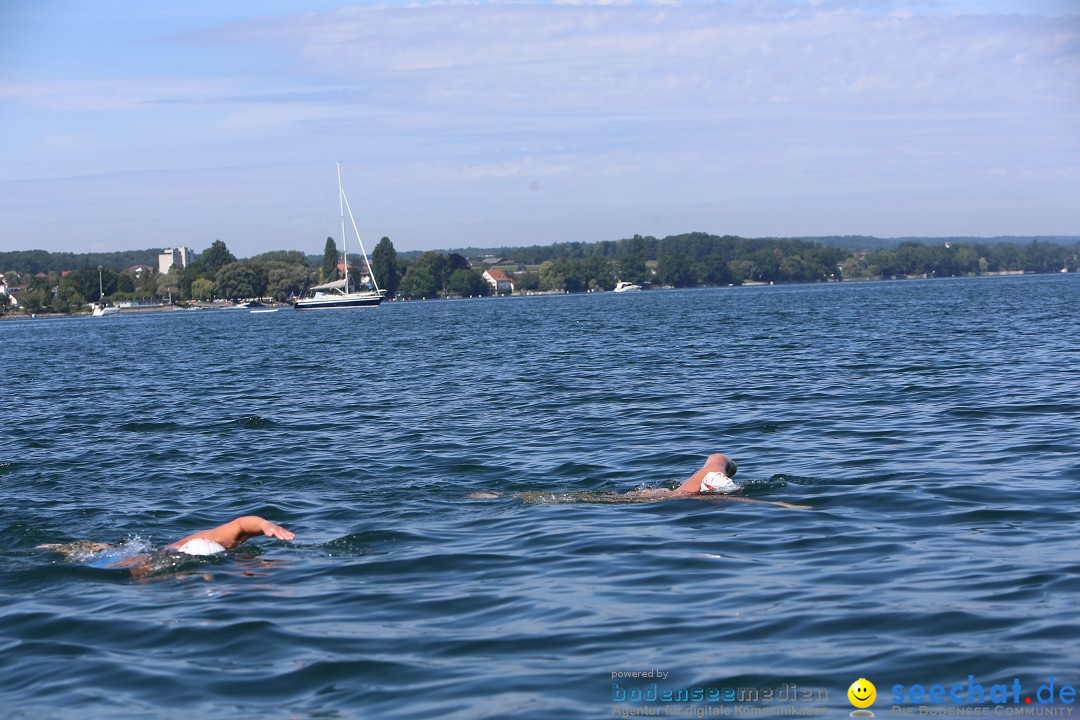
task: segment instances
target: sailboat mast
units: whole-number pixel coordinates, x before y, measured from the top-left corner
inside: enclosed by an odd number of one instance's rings
[[[345,282],[344,289],[345,294],[349,292],[348,271],[347,248],[344,209],[345,211],[345,200],[341,177],[341,162],[337,161],[337,174],[339,189],[339,204],[342,244],[342,257],[344,265],[344,278]]]

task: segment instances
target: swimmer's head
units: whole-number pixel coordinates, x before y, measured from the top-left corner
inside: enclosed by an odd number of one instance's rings
[[[225,552],[225,548],[215,541],[204,538],[196,538],[189,540],[177,549],[180,553],[196,556],[206,556],[213,555]]]
[[[737,472],[737,466],[734,460],[728,458],[726,462],[724,470],[724,474],[729,477],[733,477]]]

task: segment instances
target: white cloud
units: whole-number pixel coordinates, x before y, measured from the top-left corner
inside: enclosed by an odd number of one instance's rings
[[[186,104],[208,102],[230,91],[232,83],[226,80],[197,78],[193,79],[157,79],[99,78],[91,80],[47,80],[32,82],[12,82],[0,84],[0,101],[28,105],[35,107],[68,112],[79,111],[127,112],[150,109],[164,103]]]
[[[216,125],[222,128],[243,133],[275,131],[293,127],[301,123],[323,122],[336,118],[341,113],[338,109],[323,105],[258,103],[242,106],[221,119]]]
[[[632,4],[633,0],[554,0],[554,5],[562,5],[581,6],[585,5],[606,6],[623,6]]]
[[[570,162],[564,162],[540,161],[533,157],[525,157],[520,159],[503,162],[471,166],[465,169],[465,176],[472,179],[550,176],[565,173],[572,170],[573,166]]]
[[[580,5],[499,4],[357,8],[233,27],[213,35],[214,42],[267,45],[292,54],[312,72],[343,82],[348,91],[384,105],[418,107],[438,111],[477,108],[488,114],[556,109],[571,112],[624,113],[665,108],[674,113],[735,108],[742,115],[812,109],[841,104],[852,110],[930,103],[945,111],[1021,103],[1051,103],[1078,96],[1080,29],[1076,19],[918,14],[902,6],[876,12],[792,3],[737,5],[709,3],[662,8],[646,5],[612,7],[589,3]]]

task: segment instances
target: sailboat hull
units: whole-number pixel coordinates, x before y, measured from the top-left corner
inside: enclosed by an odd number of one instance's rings
[[[298,300],[294,303],[295,310],[330,309],[336,309],[370,307],[377,307],[383,300],[383,294],[374,292],[368,293],[354,293],[339,295],[328,295],[321,297]]]

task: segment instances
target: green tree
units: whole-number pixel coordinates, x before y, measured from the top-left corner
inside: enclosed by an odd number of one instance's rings
[[[174,266],[169,271],[166,275],[158,277],[157,290],[160,295],[166,297],[173,302],[180,300],[181,296],[181,271]]]
[[[147,299],[157,297],[157,286],[160,275],[155,272],[145,272],[136,277],[135,293],[137,297]]]
[[[270,261],[256,260],[247,259],[242,262],[247,268],[251,270],[255,278],[252,288],[252,295],[249,297],[265,297],[267,294],[267,288],[269,281],[269,275],[270,267],[276,263]]]
[[[401,283],[403,291],[411,296],[428,298],[437,296],[444,286],[445,271],[448,263],[446,258],[438,253],[430,251],[424,253],[415,261],[411,263]]]
[[[493,288],[483,277],[480,271],[470,268],[459,268],[451,272],[446,288],[448,293],[464,296],[488,296]]]
[[[619,279],[628,282],[639,284],[645,283],[649,278],[646,262],[643,256],[638,254],[632,254],[623,258],[619,261],[618,268]]]
[[[192,265],[179,271],[178,280],[178,299],[187,300],[191,298],[191,290],[193,282],[200,277],[213,280],[214,274],[206,274],[204,267],[201,271],[199,266]],[[177,268],[170,268],[170,273]]]
[[[720,254],[711,254],[695,265],[695,272],[699,282],[709,285],[729,285],[735,282],[734,277],[728,264]]]
[[[300,265],[306,268],[309,267],[308,259],[301,251],[291,251],[279,250],[277,251],[271,251],[254,256],[248,259],[249,262],[279,262],[294,265]]]
[[[755,271],[755,265],[752,261],[743,259],[729,261],[728,266],[735,284],[741,284],[752,279]]]
[[[32,287],[20,295],[20,305],[27,311],[31,313],[37,313],[42,312],[47,308],[51,298],[51,293],[46,289],[42,287]]]
[[[220,297],[229,299],[248,298],[255,296],[255,290],[258,279],[255,272],[245,263],[235,262],[224,266],[216,273],[214,282],[216,291]]]
[[[581,292],[591,289],[612,290],[616,283],[613,263],[600,255],[591,257],[574,259],[559,258],[541,263],[539,270],[539,284],[542,289],[564,290],[571,292]]]
[[[657,270],[658,278],[661,282],[678,288],[689,287],[696,285],[695,277],[689,260],[682,254],[669,253],[662,256],[658,263]]]
[[[197,268],[199,276],[212,277],[216,276],[217,272],[225,266],[236,262],[236,258],[228,249],[225,243],[220,240],[215,240],[211,247],[200,256],[197,262],[192,265]]]
[[[399,284],[399,277],[397,273],[397,254],[392,243],[388,237],[383,237],[376,246],[371,257],[372,270],[374,274],[377,285],[391,296],[396,295]]]
[[[69,314],[88,310],[88,301],[70,285],[60,285],[57,290],[50,305],[52,312]]]
[[[617,282],[614,264],[605,257],[595,255],[574,262],[574,276],[580,286],[578,290],[603,290],[608,291],[613,290]]]
[[[322,266],[321,271],[321,283],[330,282],[339,279],[338,264],[340,260],[339,252],[333,237],[327,237],[324,249]]]
[[[785,282],[813,282],[821,279],[821,268],[809,262],[800,255],[784,256],[780,262],[780,267],[778,279]]]
[[[194,300],[204,302],[212,300],[215,287],[215,282],[207,278],[199,278],[193,281],[191,293]]]
[[[856,257],[853,255],[844,260],[841,270],[844,279],[864,279],[872,277],[865,257]]]
[[[515,281],[515,288],[519,290],[528,291],[534,291],[540,289],[540,278],[538,272],[525,272],[518,275]]]
[[[774,249],[762,249],[749,255],[748,259],[752,264],[753,268],[751,276],[751,279],[760,282],[774,282],[779,280],[780,268],[780,253]]]
[[[63,287],[70,287],[83,298],[97,301],[100,296],[98,269],[94,268],[84,268],[70,273],[59,280],[59,285]],[[105,296],[110,296],[117,291],[118,273],[104,268],[101,274],[101,285],[104,289]]]
[[[538,271],[539,277],[539,287],[545,290],[563,290],[567,289],[567,279],[570,273],[569,261],[563,257],[551,260],[547,260],[541,263]]]
[[[446,272],[450,273],[457,270],[470,268],[470,265],[466,257],[456,253],[450,253],[446,258],[447,263]]]
[[[299,264],[282,264],[274,266],[269,270],[268,279],[267,294],[275,300],[284,301],[293,296],[299,297],[310,285],[312,271],[307,267]]]

